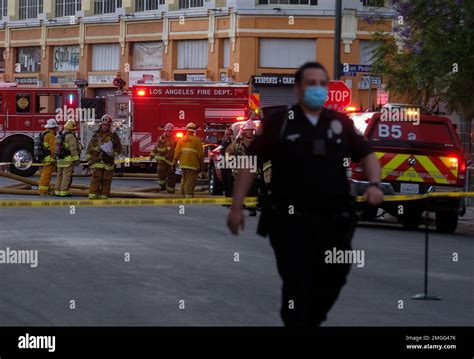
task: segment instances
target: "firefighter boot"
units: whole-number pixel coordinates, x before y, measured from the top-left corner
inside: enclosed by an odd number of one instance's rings
[[[105,200],[103,199],[108,199],[110,196],[112,180],[113,179],[114,171],[112,170],[104,170],[103,176],[102,179],[101,188],[99,198],[100,199]]]
[[[55,169],[55,165],[53,164],[48,164],[43,166],[39,182],[39,192],[41,196],[43,196],[47,195],[50,189],[50,185],[52,174],[53,173]]]
[[[97,169],[93,169],[89,190],[89,199],[98,199],[99,197],[100,190],[102,179],[104,173],[104,169],[100,168],[95,168]]]

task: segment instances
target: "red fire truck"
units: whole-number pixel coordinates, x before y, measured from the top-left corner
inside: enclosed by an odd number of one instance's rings
[[[10,172],[24,176],[30,176],[36,172],[38,168],[32,165],[33,161],[33,151],[34,137],[44,130],[43,126],[49,118],[55,118],[60,122],[72,118],[77,118],[78,98],[78,93],[77,89],[18,88],[15,84],[0,84],[0,161],[4,163],[11,163]]]
[[[178,138],[184,135],[186,125],[191,122],[195,123],[198,129],[197,134],[205,141],[208,137],[220,138],[223,134],[226,127],[237,121],[241,121],[247,118],[249,111],[249,88],[247,84],[234,84],[214,82],[198,83],[168,82],[162,82],[158,84],[136,85],[130,92],[108,95],[106,103],[106,110],[113,118],[124,148],[123,158],[134,158],[147,157],[161,134],[165,125],[170,121],[175,127],[174,135]],[[82,140],[86,143],[97,127],[95,122],[81,121]],[[142,160],[141,166],[150,166],[146,162]],[[140,163],[132,162],[129,166],[140,165]]]
[[[194,122],[198,128],[197,134],[204,139],[209,136],[220,137],[228,125],[247,118],[249,111],[249,86],[244,84],[215,83],[211,82],[201,83],[163,82],[159,84],[135,86],[130,92],[120,92],[107,96],[104,110],[114,118],[115,126],[123,144],[124,149],[122,155],[126,167],[140,165],[149,167],[149,164],[132,161],[130,164],[125,160],[148,156],[167,122],[175,124],[175,137],[183,137],[187,123]],[[33,163],[33,147],[34,139],[42,130],[47,120],[54,117],[61,124],[70,119],[80,122],[79,130],[82,143],[85,147],[97,129],[100,116],[96,108],[80,107],[81,98],[79,89],[18,88],[13,84],[0,84],[0,154],[2,163],[10,163],[10,171],[23,176],[32,176],[38,168]]]

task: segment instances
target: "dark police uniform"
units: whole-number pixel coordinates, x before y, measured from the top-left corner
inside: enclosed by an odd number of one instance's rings
[[[274,114],[263,121],[262,132],[258,133],[248,150],[248,155],[257,155],[259,164],[272,160],[272,177],[268,189],[268,197],[264,204],[259,226],[259,235],[270,235],[270,241],[276,256],[278,270],[283,282],[283,300],[281,314],[286,326],[316,326],[325,320],[328,312],[336,300],[350,270],[350,264],[331,264],[325,262],[325,251],[330,250],[351,250],[351,241],[355,227],[354,200],[350,193],[350,185],[346,175],[345,160],[350,157],[353,161],[359,161],[372,152],[364,138],[356,132],[353,123],[346,115],[327,109],[323,109],[316,127],[307,119],[301,107],[297,105],[287,110]]]

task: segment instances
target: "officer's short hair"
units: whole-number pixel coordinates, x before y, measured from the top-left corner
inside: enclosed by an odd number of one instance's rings
[[[303,78],[304,71],[307,69],[320,69],[324,71],[329,81],[329,74],[327,70],[321,63],[317,62],[307,62],[300,67],[295,74],[295,82],[296,84],[300,84]]]

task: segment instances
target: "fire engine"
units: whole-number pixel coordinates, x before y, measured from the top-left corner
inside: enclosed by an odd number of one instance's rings
[[[176,139],[184,136],[186,123],[193,122],[198,126],[197,135],[204,139],[212,134],[219,139],[227,126],[237,121],[245,120],[249,113],[249,88],[247,84],[236,84],[213,82],[200,83],[162,82],[157,84],[146,84],[135,86],[129,91],[118,91],[105,99],[105,107],[102,111],[108,113],[113,117],[116,130],[119,135],[123,145],[122,157],[126,166],[150,167],[146,161],[128,163],[126,159],[147,158],[167,122],[174,123]],[[93,106],[87,106],[92,103],[81,97],[82,91],[75,88],[19,88],[14,84],[2,84],[0,88],[0,148],[1,162],[10,163],[10,172],[27,177],[34,174],[38,169],[33,160],[33,151],[34,137],[43,131],[43,127],[47,120],[54,117],[61,124],[70,119],[80,122],[79,133],[82,144],[86,147],[97,128],[101,113]],[[82,159],[86,156],[83,150]]]
[[[13,84],[0,84],[0,154],[2,163],[10,163],[10,172],[27,177],[34,174],[38,168],[33,165],[33,153],[34,137],[43,131],[43,127],[49,118],[56,118],[60,123],[70,119],[76,119],[78,115],[79,94],[77,88],[60,88],[56,89],[38,88],[20,88]]]
[[[123,145],[123,158],[132,158],[148,157],[159,136],[163,133],[164,127],[169,121],[175,126],[174,135],[177,139],[184,136],[187,124],[193,121],[198,127],[197,133],[204,141],[208,136],[222,137],[226,127],[236,122],[247,118],[249,111],[249,88],[247,84],[233,84],[216,82],[196,83],[172,82],[162,82],[158,84],[146,84],[134,86],[130,92],[118,92],[107,97],[106,104],[106,112],[113,117],[116,129]],[[97,128],[97,121],[81,121],[81,135],[83,142],[87,143]],[[145,160],[140,163],[125,163],[126,167],[136,165],[143,167],[149,165]]]
[[[382,170],[382,188],[385,194],[423,194],[431,192],[459,192],[464,190],[467,180],[466,174],[467,160],[454,124],[446,117],[420,113],[416,113],[412,106],[387,104],[380,112],[371,112],[355,114],[351,117],[356,128],[366,136],[380,162]],[[392,202],[385,202],[380,206],[385,211],[398,218],[402,225],[410,229],[417,228],[420,224],[423,212],[426,208],[436,213],[435,223],[438,231],[451,233],[456,230],[459,215],[463,216],[466,210],[465,201],[459,198],[453,198],[435,197],[428,202],[418,201]],[[351,171],[353,187],[357,195],[362,195],[369,184],[364,176],[361,165],[353,162]],[[406,120],[410,118],[383,118],[389,109],[393,114],[397,109],[405,110],[405,114],[415,113],[410,122]],[[373,208],[364,214],[365,219],[373,219],[376,215],[377,209]]]

